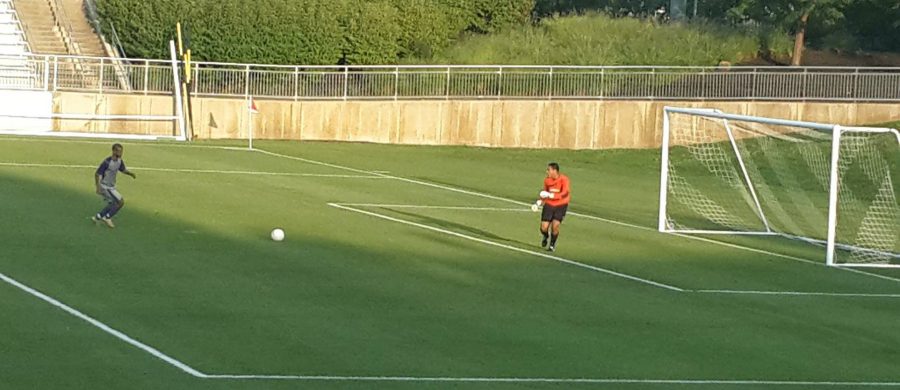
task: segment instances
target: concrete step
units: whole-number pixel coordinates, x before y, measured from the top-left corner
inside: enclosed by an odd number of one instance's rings
[[[20,35],[16,34],[0,34],[0,45],[24,45],[25,42]]]
[[[23,66],[29,63],[28,62],[29,58],[23,57],[4,56],[0,56],[0,66],[10,66],[19,65]]]
[[[16,24],[0,24],[0,34],[21,34],[23,33]]]
[[[69,24],[73,31],[71,32],[73,40],[78,43],[80,50],[87,55],[98,55],[105,56],[106,54],[99,35],[95,32],[88,19],[84,5],[84,0],[61,0],[65,13],[69,19]]]
[[[24,55],[29,54],[27,47],[23,45],[14,46],[8,45],[0,45],[0,55],[8,55],[6,56],[15,55]]]
[[[13,47],[18,46],[27,47],[26,42],[19,40],[8,40],[10,41],[6,41],[0,42],[0,46],[4,46]]]
[[[48,6],[46,7],[17,7],[16,9],[17,13],[21,15],[25,14],[29,15],[52,16],[53,12]]]

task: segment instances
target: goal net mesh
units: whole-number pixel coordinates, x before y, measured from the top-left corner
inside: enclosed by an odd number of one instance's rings
[[[664,190],[667,200],[661,211],[661,229],[667,231],[714,233],[776,234],[823,244],[828,240],[831,179],[832,131],[823,125],[816,128],[765,123],[762,117],[761,121],[725,119],[720,117],[667,112],[668,162],[663,168],[667,177]],[[900,208],[897,201],[900,150],[896,133],[868,131],[855,128],[840,132],[839,160],[836,167],[838,176],[834,263],[852,265],[897,264],[900,251]]]

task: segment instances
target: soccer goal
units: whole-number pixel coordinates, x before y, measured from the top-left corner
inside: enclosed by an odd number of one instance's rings
[[[664,111],[658,229],[662,232],[693,234],[737,234],[781,236],[823,245],[826,249],[826,264],[836,266],[859,267],[900,267],[900,205],[897,198],[900,180],[900,131],[888,128],[848,127],[837,125],[728,114],[717,110],[666,107]]]
[[[170,42],[171,62],[163,61],[142,67],[129,66],[116,59],[72,57],[29,56],[16,59],[18,65],[16,73],[0,71],[0,131],[2,135],[153,140],[165,139],[183,141],[188,140],[177,58],[175,53],[174,42]],[[99,103],[101,95],[90,90],[102,90],[104,85],[115,84],[119,90],[129,91],[129,83],[135,79],[151,79],[160,84],[171,84],[171,99],[164,95],[154,97],[140,96],[126,103],[122,100],[108,101],[104,104]],[[141,105],[138,111],[147,115],[117,113],[113,110],[126,104]],[[61,101],[54,101],[54,91],[58,88],[87,94],[72,95]]]

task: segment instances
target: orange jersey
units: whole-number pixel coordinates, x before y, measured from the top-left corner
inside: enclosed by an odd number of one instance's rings
[[[570,198],[570,185],[569,178],[561,173],[555,180],[549,177],[545,178],[544,183],[544,190],[554,194],[554,199],[545,199],[544,202],[549,205],[555,207],[569,204]]]

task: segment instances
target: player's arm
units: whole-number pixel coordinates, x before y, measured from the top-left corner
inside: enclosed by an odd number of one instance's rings
[[[570,184],[568,179],[567,177],[562,180],[561,187],[559,193],[556,197],[561,198],[565,198],[569,196],[570,188]]]
[[[552,193],[548,191],[550,190],[549,186],[546,184],[546,180],[543,185],[542,190],[539,194],[539,198],[538,202],[540,203],[543,199],[552,199]]]
[[[119,168],[119,171],[126,175],[130,176],[134,179],[136,179],[136,175],[132,172],[127,169],[124,162],[123,160]]]
[[[549,192],[547,192],[548,187],[545,181],[539,194],[539,197],[531,207],[532,211],[538,211],[539,209],[543,204],[543,200],[549,197]]]
[[[107,160],[104,160],[101,164],[96,171],[94,176],[95,180],[95,188],[97,193],[102,195],[103,193],[100,183],[102,179],[103,175],[106,170],[108,166]]]
[[[547,194],[547,198],[552,199],[559,199],[567,197],[569,193],[569,182],[567,178],[561,179],[560,190],[550,190]]]

